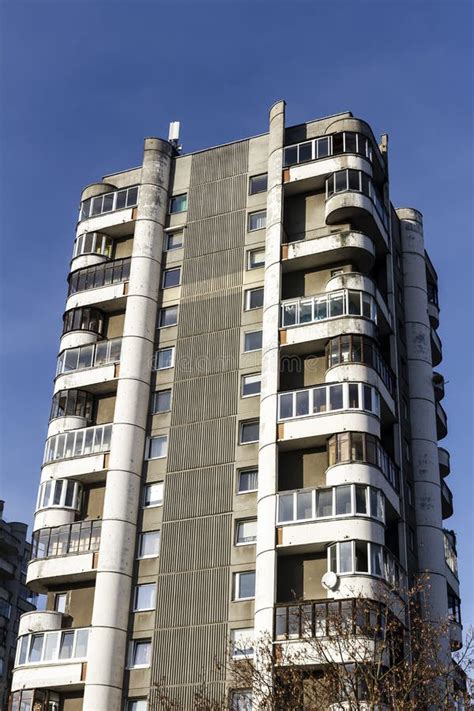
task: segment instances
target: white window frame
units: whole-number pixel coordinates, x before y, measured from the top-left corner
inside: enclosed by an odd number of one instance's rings
[[[265,265],[265,247],[263,244],[261,247],[253,249],[247,250],[247,258],[246,269],[249,270],[262,269]],[[263,253],[264,257],[263,263],[258,264],[256,265],[252,265],[252,255],[257,253]]]
[[[170,347],[165,347],[157,349],[154,354],[153,359],[153,370],[158,371],[166,370],[170,369],[174,367],[175,353],[175,346],[168,346]],[[172,351],[171,352],[171,363],[169,366],[158,368],[158,353],[168,350]]]
[[[232,659],[246,659],[254,657],[254,647],[249,648],[247,654],[247,649],[244,651],[236,651],[235,646],[236,646],[236,642],[239,637],[244,640],[247,639],[250,641],[254,642],[255,638],[255,633],[254,628],[239,628],[231,630],[232,648]],[[235,633],[242,633],[241,635]]]
[[[139,537],[139,543],[137,559],[140,560],[147,559],[156,558],[160,555],[161,537],[161,530],[155,530],[153,531],[146,531],[141,533]],[[144,537],[150,534],[158,534],[158,544],[156,553],[146,554],[141,554],[143,543]]]
[[[240,585],[240,581],[242,576],[248,574],[254,574],[254,583],[255,581],[255,576],[256,572],[254,568],[253,570],[238,571],[233,574],[233,601],[243,601],[255,599],[255,584],[254,587],[254,591],[253,595],[249,596],[240,596],[239,591]]]
[[[168,452],[168,435],[167,434],[163,435],[159,435],[153,436],[148,438],[147,443],[147,447],[146,449],[147,453],[146,460],[150,461],[158,459],[166,459]],[[162,439],[165,440],[165,454],[158,456],[151,456],[152,440]]]
[[[143,711],[147,711],[148,707],[148,701],[146,697],[143,697],[139,698],[131,698],[127,699],[127,704],[126,711],[140,711],[140,707],[135,706],[135,704],[142,702],[145,704]]]
[[[238,445],[244,446],[254,444],[259,442],[259,436],[257,439],[248,441],[242,441],[242,437],[244,426],[252,423],[256,423],[259,427],[259,418],[253,418],[248,420],[241,420],[239,423],[239,434]]]
[[[251,295],[255,292],[260,291],[262,292],[262,299],[264,294],[264,286],[257,286],[259,287],[254,287],[246,290],[244,295],[245,299],[244,308],[245,311],[252,311],[257,310],[263,308],[263,300],[261,306],[250,306],[251,299]]]
[[[188,194],[189,193],[185,192],[183,193],[179,193],[170,197],[168,209],[169,214],[179,214],[185,212],[187,212],[188,208]],[[182,197],[186,197],[186,206],[184,209],[176,210],[172,210],[173,201],[177,199]]]
[[[253,707],[252,689],[233,689],[231,692],[231,711],[252,711]]]
[[[170,267],[166,269],[163,270],[162,277],[162,288],[163,290],[172,288],[176,288],[181,285],[181,267],[180,265],[175,267]],[[177,284],[170,286],[166,286],[165,282],[167,273],[173,272],[175,271],[179,272],[179,279]]]
[[[237,470],[236,483],[236,495],[240,495],[257,492],[258,488],[258,467],[257,466],[253,467],[249,467],[241,468]],[[240,478],[241,474],[249,472],[256,472],[257,476],[257,488],[253,489],[240,490],[239,486],[240,482]]]
[[[152,415],[157,415],[172,411],[171,410],[172,396],[172,388],[166,388],[162,389],[158,389],[153,392],[152,403]],[[156,410],[156,402],[158,394],[162,394],[163,393],[169,393],[170,400],[168,408],[163,410]]]
[[[266,219],[267,213],[266,209],[260,209],[262,210],[253,211],[249,213],[248,214],[247,232],[252,232],[257,231],[262,229],[266,229]],[[252,219],[254,217],[258,215],[262,215],[264,214],[265,216],[264,221],[264,225],[261,227],[251,227]]]
[[[256,397],[260,397],[261,387],[261,372],[252,372],[254,373],[249,373],[241,375],[241,397],[244,398]],[[246,381],[249,377],[250,378],[258,379],[260,384],[260,390],[256,393],[251,393],[245,394],[244,390]]]
[[[179,317],[179,304],[171,304],[167,306],[162,306],[159,310],[158,319],[158,323],[157,328],[160,330],[167,328],[171,328],[177,326]],[[170,310],[172,309],[176,309],[176,320],[174,323],[163,325],[161,323],[162,315],[166,310]]]
[[[248,353],[257,352],[262,350],[262,346],[261,344],[259,348],[246,349],[246,336],[253,334],[257,334],[260,333],[262,337],[263,333],[262,331],[263,330],[260,329],[253,331],[248,331],[244,333],[244,337],[243,350],[244,353]]]
[[[163,506],[164,488],[164,481],[159,481],[157,482],[151,482],[145,485],[143,491],[143,507],[148,509],[149,508],[154,508]],[[147,503],[147,490],[153,486],[157,486],[161,487],[161,499],[159,503]]]
[[[151,638],[144,638],[142,639],[136,639],[130,641],[128,660],[128,669],[138,669],[149,668],[151,664]],[[135,651],[138,644],[143,644],[148,643],[150,652],[149,653],[150,661],[146,664],[134,664]]]
[[[134,595],[134,599],[133,612],[146,612],[151,611],[156,609],[156,597],[157,587],[155,583],[143,583],[135,586]],[[153,588],[153,598],[151,607],[143,607],[141,608],[137,607],[140,588],[144,587],[148,587]]]
[[[179,249],[182,249],[184,244],[184,228],[177,228],[169,231],[165,233],[165,242],[164,251],[169,252],[173,252]],[[169,245],[170,238],[178,234],[182,234],[182,241],[180,247],[174,247],[170,248]]]
[[[255,522],[255,525],[257,525],[257,518],[246,518],[242,519],[236,519],[235,523],[234,546],[244,546],[255,545],[256,541],[257,533],[255,533],[255,539],[251,541],[238,541],[239,535],[238,537],[239,529],[240,525],[246,523],[251,522]]]
[[[250,176],[249,177],[249,195],[255,195],[264,193],[268,191],[268,173],[260,173]],[[252,191],[252,181],[258,178],[263,178],[261,177],[266,177],[267,179],[267,185],[265,189],[264,190]]]

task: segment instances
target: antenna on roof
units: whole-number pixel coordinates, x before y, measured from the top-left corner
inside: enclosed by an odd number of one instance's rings
[[[179,143],[180,121],[174,121],[169,123],[169,133],[168,140],[178,152],[181,151],[182,147]]]

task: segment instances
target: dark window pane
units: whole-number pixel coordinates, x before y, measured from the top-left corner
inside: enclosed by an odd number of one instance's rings
[[[292,165],[297,163],[297,146],[290,146],[292,147],[285,148],[284,151],[284,162],[285,166],[287,166]]]
[[[306,142],[308,143],[300,144],[299,146],[298,163],[306,162],[312,160],[312,142]]]
[[[252,176],[250,179],[249,191],[251,195],[267,191],[268,175],[266,174],[256,176]]]

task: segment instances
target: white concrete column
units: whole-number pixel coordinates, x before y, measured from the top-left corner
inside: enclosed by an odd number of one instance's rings
[[[412,437],[411,444],[417,529],[419,572],[428,574],[430,579],[430,590],[427,602],[426,616],[432,620],[445,620],[447,616],[447,594],[445,572],[443,527],[441,505],[440,475],[439,470],[435,402],[432,379],[433,375],[430,338],[431,328],[429,324],[425,256],[422,215],[414,209],[398,209],[397,213],[401,223],[401,239],[403,262],[407,359],[410,397],[409,401]]]
[[[136,222],[121,354],[120,375],[118,382],[109,465],[107,474],[101,538],[91,629],[88,651],[88,662],[83,707],[84,711],[119,711],[122,707],[122,691],[124,671],[127,660],[127,632],[130,609],[132,577],[136,548],[136,534],[140,487],[143,463],[152,358],[154,345],[163,242],[163,231],[166,217],[172,148],[168,142],[155,138],[145,139],[145,146]]]
[[[275,533],[278,455],[277,446],[277,407],[279,380],[279,327],[281,267],[280,263],[283,226],[283,194],[282,179],[285,109],[285,102],[279,101],[270,109],[268,172],[267,215],[266,231],[262,349],[259,458],[258,463],[259,476],[257,500],[257,516],[255,622],[255,632],[257,639],[265,634],[273,635],[273,624],[276,587],[276,566]]]

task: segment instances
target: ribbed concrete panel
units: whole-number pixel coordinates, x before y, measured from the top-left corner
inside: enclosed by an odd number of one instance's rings
[[[166,478],[166,506],[164,514],[164,521],[184,519],[201,516],[209,516],[225,511],[232,511],[233,464],[228,464],[202,469],[198,469],[168,474]]]
[[[226,622],[228,613],[228,600],[229,576],[226,568],[218,568],[210,570],[191,572],[186,572],[176,575],[163,575],[160,579],[157,602],[160,611],[162,628],[204,625],[219,622]]]
[[[228,250],[206,255],[188,260],[184,260],[182,283],[182,298],[200,296],[207,293],[230,288],[240,285],[242,278],[242,273],[244,254],[244,249],[238,249]]]
[[[228,177],[241,174],[247,172],[248,156],[248,149],[249,145],[248,140],[223,146],[194,155],[191,168],[191,185],[198,185],[203,183],[221,180]]]
[[[164,523],[162,529],[162,540],[160,564],[160,576],[169,572],[179,572],[229,565],[230,561],[230,554],[231,528],[232,522],[230,513],[217,516],[200,517],[198,518]],[[213,541],[211,546],[202,545],[205,540]]]
[[[168,472],[215,465],[234,461],[236,426],[236,417],[228,417],[222,419],[196,423],[171,428],[170,437],[170,444],[168,456]]]
[[[247,175],[243,174],[238,176],[224,179],[222,181],[203,184],[194,187],[190,187],[189,194],[189,198],[188,221],[199,220],[221,214],[243,209],[246,201]]]
[[[203,628],[196,627],[161,630],[157,633],[158,637],[158,646],[165,653],[157,655],[155,667],[157,674],[168,678],[172,673],[175,684],[181,684],[200,683],[204,669],[208,679],[214,681],[222,678],[222,672],[215,669],[215,660],[217,655],[221,655],[226,643],[226,624],[219,624],[206,627],[204,632]]]
[[[172,425],[178,425],[234,415],[236,414],[236,400],[228,395],[234,389],[238,389],[238,373],[235,371],[176,382],[173,393]]]
[[[246,213],[244,209],[239,211],[216,216],[209,219],[188,223],[186,234],[185,260],[208,254],[213,254],[220,251],[232,249],[243,244],[243,236],[246,226]]]
[[[160,702],[158,696],[156,689],[151,689],[150,694],[149,708],[155,711],[169,711],[170,707],[168,701],[175,704],[177,708],[190,710],[196,708],[196,694],[201,694],[203,690],[202,683],[193,685],[170,687],[166,688],[166,701]],[[222,682],[212,682],[210,683],[206,681],[205,686],[205,699],[214,699],[220,703],[226,693],[225,684]],[[217,704],[215,708],[220,708]]]
[[[181,301],[178,331],[178,338],[184,338],[213,331],[225,330],[240,325],[242,305],[242,292],[240,288],[221,291],[203,298],[185,300]]]
[[[215,373],[237,370],[239,365],[240,328],[229,329],[229,330],[212,333],[205,333],[197,336],[180,339],[179,344],[179,356],[175,365],[175,381],[190,379]]]

